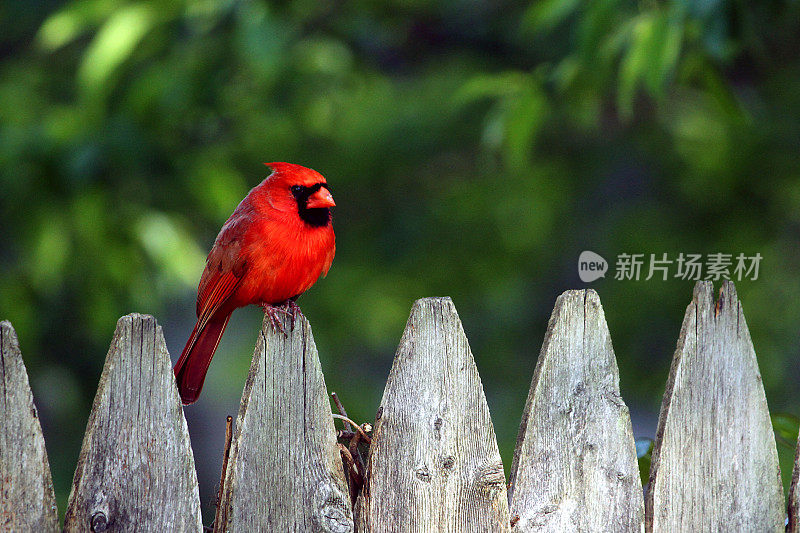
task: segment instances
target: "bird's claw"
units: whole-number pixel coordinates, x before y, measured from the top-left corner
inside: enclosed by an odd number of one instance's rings
[[[298,317],[303,317],[302,312],[300,308],[294,300],[289,299],[284,304],[286,307],[285,312],[290,316],[291,320],[291,326],[293,330],[294,328],[295,322]]]
[[[279,306],[275,306],[268,304],[262,304],[265,315],[269,320],[274,329],[288,338],[288,334],[283,325],[280,314],[287,314],[287,312]]]
[[[303,316],[299,306],[292,300],[288,300],[282,304],[275,306],[268,304],[262,304],[265,314],[269,319],[274,329],[282,333],[287,338],[288,334],[279,315],[282,315],[290,317],[291,323],[291,330],[293,330],[298,316]]]

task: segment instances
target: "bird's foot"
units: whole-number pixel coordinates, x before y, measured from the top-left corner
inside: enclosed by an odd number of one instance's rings
[[[288,338],[288,334],[283,325],[283,322],[280,315],[288,316],[291,320],[291,330],[294,329],[296,319],[303,316],[301,309],[294,301],[290,299],[279,305],[263,304],[261,305],[264,310],[265,315],[269,317],[270,322],[274,328],[284,334]]]
[[[289,299],[281,306],[285,306],[287,314],[291,317],[292,329],[294,329],[295,320],[299,317],[303,317],[302,311],[293,299]]]
[[[283,325],[283,322],[280,315],[289,315],[288,311],[281,306],[274,306],[270,304],[261,304],[266,317],[268,317],[271,324],[275,330],[281,332],[287,338],[288,334]],[[292,319],[292,330],[294,325]]]

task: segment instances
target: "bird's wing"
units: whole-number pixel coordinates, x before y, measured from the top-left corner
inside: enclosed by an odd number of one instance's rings
[[[225,272],[215,271],[203,276],[204,286],[202,292],[198,294],[197,310],[199,329],[203,328],[208,320],[229,298],[234,292],[242,278],[237,277],[231,272]]]
[[[236,290],[247,271],[247,263],[241,254],[241,240],[239,232],[235,231],[236,226],[223,229],[208,256],[206,266],[199,284],[197,302],[198,329],[202,330],[207,322],[229,299]]]

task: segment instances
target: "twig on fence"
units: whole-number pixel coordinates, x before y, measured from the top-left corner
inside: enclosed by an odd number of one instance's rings
[[[365,465],[358,446],[359,439],[362,435],[366,437],[365,442],[369,445],[372,441],[366,435],[372,428],[371,424],[366,423],[361,426],[349,419],[346,410],[334,391],[331,395],[340,413],[340,416],[332,415],[336,418],[340,418],[344,421],[345,429],[337,432],[337,439],[349,440],[349,449],[354,460],[355,464],[357,464],[360,470],[360,475],[363,477],[365,470]],[[352,427],[355,427],[358,431],[353,431]]]
[[[358,468],[349,467],[349,483],[351,490],[351,497],[354,505],[356,504],[358,496],[363,488],[366,471],[366,467],[358,447],[359,442],[361,439],[361,432],[356,432],[350,441],[348,449],[351,456],[355,456]]]
[[[348,469],[356,469],[355,462],[353,456],[347,447],[340,443],[336,443],[344,460],[347,463]]]
[[[358,467],[358,473],[362,479],[366,474],[366,468],[358,446],[359,442],[361,439],[361,433],[356,432],[349,443],[348,448],[352,456],[354,456],[356,462]],[[358,487],[359,492],[362,486],[359,482]]]
[[[217,493],[215,517],[212,531],[220,531],[221,506],[221,503],[227,468],[232,439],[232,416],[228,415],[226,419],[226,431],[223,461],[219,488]]]
[[[361,490],[364,484],[364,479],[363,474],[359,472],[359,468],[350,450],[341,443],[336,443],[339,449],[348,475],[348,485],[350,493],[351,504],[355,505]],[[362,462],[361,469],[364,468]]]
[[[361,439],[361,433],[356,433],[350,441],[348,448],[351,453],[352,454],[357,457],[359,469],[363,475],[365,467],[360,453],[358,447],[359,440]]]
[[[368,445],[371,444],[371,439],[367,433],[367,431],[371,431],[372,426],[368,423],[363,424],[363,427],[359,425],[351,419],[345,416],[332,413],[332,417],[348,422],[356,428],[358,432]]]
[[[336,434],[337,438],[337,440],[349,440],[353,438],[357,433],[356,432],[342,429],[343,430],[337,430]]]
[[[337,392],[331,392],[331,396],[336,405],[339,412],[344,418],[348,416],[346,411],[338,397]],[[345,421],[344,426],[345,424],[345,430],[352,431],[350,422]]]
[[[372,430],[372,426],[368,423],[360,425],[348,417],[345,408],[334,391],[331,395],[340,414],[332,413],[332,417],[339,419],[344,422],[345,429],[337,432],[337,438],[349,441],[348,446],[338,443],[347,475],[351,499],[354,506],[363,486],[366,467],[358,445],[362,441],[369,445],[372,439],[366,434]]]

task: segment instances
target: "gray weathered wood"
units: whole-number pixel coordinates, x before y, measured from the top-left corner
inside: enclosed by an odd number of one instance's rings
[[[789,493],[788,514],[788,525],[787,529],[788,533],[800,533],[800,438],[798,438],[797,446]]]
[[[65,531],[113,531],[200,531],[202,527],[198,487],[187,427],[171,368],[170,360],[160,327],[152,316],[132,314],[119,319],[100,380],[75,473],[65,521]]]
[[[509,531],[509,520],[504,473],[489,412],[480,378],[454,305],[449,298],[425,298],[415,303],[398,349],[378,412],[368,463],[368,478],[358,502],[358,530],[366,532],[456,532]]]
[[[274,330],[266,318],[259,337],[245,387],[229,454],[219,523],[222,531],[239,532],[320,532],[347,533],[353,531],[352,512],[326,388],[310,326],[305,318],[299,317],[292,331],[288,317],[283,323],[289,337]]]
[[[725,281],[715,307],[712,283],[700,281],[695,287],[693,300],[686,312],[664,395],[654,447],[646,507],[646,530],[656,532],[698,531],[784,531],[784,500],[774,436],[754,349],[733,283]]]
[[[592,531],[642,531],[644,520],[643,496],[629,411],[620,396],[618,368],[600,300],[594,290],[574,290],[565,292],[557,299],[543,343],[524,410],[510,475],[509,501],[513,531],[587,532]]]
[[[26,531],[51,532],[58,530],[58,518],[50,469],[41,428],[15,331],[9,321],[1,321],[0,326],[0,409],[1,422],[0,427],[0,531]]]

